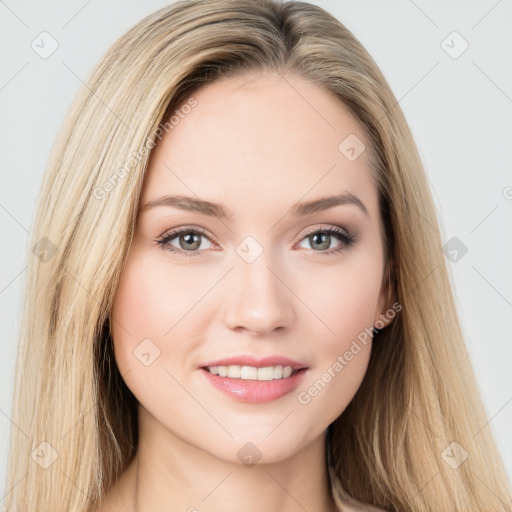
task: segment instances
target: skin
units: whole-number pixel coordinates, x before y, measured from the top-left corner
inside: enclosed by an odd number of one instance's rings
[[[389,307],[383,271],[384,253],[377,190],[371,175],[367,150],[351,162],[337,147],[351,133],[367,145],[365,133],[348,109],[329,93],[299,77],[262,73],[210,84],[193,94],[199,104],[164,136],[152,152],[139,207],[166,194],[182,194],[220,203],[235,213],[233,219],[226,220],[162,205],[139,212],[135,235],[115,299],[112,314],[115,357],[124,380],[139,402],[139,446],[137,455],[105,500],[102,510],[147,511],[264,511],[333,510],[324,467],[325,428],[341,414],[358,390],[367,369],[372,340],[307,404],[298,402],[298,393],[307,389],[327,371],[365,328],[371,328]],[[198,367],[204,362],[240,354],[286,356],[306,364],[309,370],[299,388],[272,402],[257,404],[239,402],[211,386]],[[171,253],[154,241],[178,227],[202,228],[207,234],[193,258]],[[349,191],[361,200],[369,214],[350,203],[297,218],[288,213],[295,203]],[[338,226],[357,236],[354,244],[334,253],[344,243],[335,237],[318,250],[305,230]],[[250,264],[235,251],[248,234],[257,240],[264,252]],[[147,338],[160,350],[159,356],[147,367],[132,352]],[[236,454],[248,441],[257,447],[262,457],[255,466],[245,466]],[[177,235],[168,245],[186,251],[187,245]]]

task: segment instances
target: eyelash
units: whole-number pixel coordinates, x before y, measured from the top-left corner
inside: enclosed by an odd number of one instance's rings
[[[184,227],[167,232],[155,241],[164,250],[174,253],[181,254],[189,258],[199,256],[202,251],[184,251],[168,244],[172,240],[183,233],[200,235],[213,242],[219,245],[215,237],[207,235],[204,231],[198,228],[190,228]],[[319,233],[326,234],[330,236],[334,235],[341,243],[338,248],[325,251],[313,251],[323,256],[328,256],[338,253],[354,244],[356,240],[356,236],[343,229],[333,226],[326,228],[314,228],[306,231],[299,241],[300,242],[312,234]]]

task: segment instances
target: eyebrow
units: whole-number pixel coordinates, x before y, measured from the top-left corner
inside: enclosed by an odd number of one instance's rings
[[[162,206],[171,207],[228,220],[233,218],[233,212],[225,208],[223,205],[193,197],[181,195],[167,195],[147,203],[142,206],[140,211],[142,212],[155,207]],[[356,206],[360,209],[369,217],[368,210],[359,198],[351,193],[346,192],[338,195],[322,197],[311,201],[296,203],[291,209],[291,215],[296,216],[303,216],[326,210],[339,205],[352,204]]]

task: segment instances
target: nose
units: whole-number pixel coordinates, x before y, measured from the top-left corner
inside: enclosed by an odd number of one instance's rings
[[[247,331],[255,335],[266,335],[275,330],[283,330],[292,325],[295,319],[294,302],[293,285],[287,283],[285,272],[263,252],[255,261],[249,263],[240,258],[235,261],[235,266],[225,284],[226,308],[224,312],[224,322],[229,329],[239,331]]]

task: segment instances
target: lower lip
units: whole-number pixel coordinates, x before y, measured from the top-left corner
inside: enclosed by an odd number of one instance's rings
[[[201,368],[201,370],[212,386],[241,402],[256,403],[263,403],[275,400],[289,393],[298,387],[304,377],[307,370],[305,367],[289,377],[285,378],[268,381],[263,381],[244,379],[238,379],[223,377],[211,374],[208,370]]]

